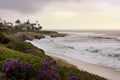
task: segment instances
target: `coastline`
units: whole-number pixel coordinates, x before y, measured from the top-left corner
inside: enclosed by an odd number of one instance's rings
[[[67,66],[67,67],[74,67],[74,68],[78,68],[78,69],[83,70],[93,74],[96,74],[96,71],[95,70],[100,68],[94,68],[94,66],[92,66],[91,64],[85,63],[86,62],[78,61],[79,60],[72,59],[68,57],[65,57],[66,56],[52,55],[52,54],[47,54],[48,56],[52,57],[53,59],[58,60],[58,57],[61,64],[61,62],[63,62],[63,65]],[[112,72],[112,73],[110,73],[111,75],[108,74],[108,76],[107,75],[103,76],[104,74],[102,73],[102,75],[99,74],[99,72],[97,73],[97,75],[101,76],[102,77],[108,78],[110,76],[110,78],[109,79],[111,79],[111,80],[119,80],[120,77],[119,76],[119,74],[115,73]],[[21,38],[23,36],[17,35],[17,38],[20,38],[20,41],[21,41]],[[111,79],[111,77],[113,74],[118,76],[114,76],[114,78]],[[13,38],[14,41],[14,38]],[[31,35],[31,34],[30,34]],[[35,35],[36,35],[36,34]],[[27,35],[28,36],[28,35]],[[14,37],[14,36],[13,36]],[[36,38],[36,37],[35,37]],[[15,38],[16,39],[16,38]],[[25,38],[26,39],[26,38]],[[19,41],[19,40],[18,40]],[[56,59],[55,58],[56,58]],[[92,69],[91,69],[92,68]],[[100,70],[99,70],[100,71]],[[104,70],[103,70],[104,71]],[[106,73],[107,74],[107,73]],[[107,76],[107,77],[106,76]],[[116,78],[115,77],[116,77]],[[115,78],[115,79],[114,78]]]
[[[46,54],[56,60],[60,60],[61,61],[67,65],[68,64],[69,66],[69,64],[73,66],[76,66],[79,70],[83,70],[93,74],[101,76],[107,78],[109,80],[119,80],[120,78],[120,71],[115,71],[114,69],[100,66],[92,64],[86,63],[82,61],[68,57],[60,55],[52,54]]]
[[[57,61],[62,64],[69,67],[73,67],[76,68],[76,66],[79,70],[83,70],[96,75],[106,78],[109,80],[119,80],[120,78],[120,71],[116,71],[115,69],[107,67],[100,66],[93,64],[87,63],[79,60],[64,56],[61,55],[51,54],[49,52],[47,53],[46,54],[51,57],[56,61]],[[114,32],[111,33],[110,31],[108,34],[107,32],[107,35],[112,36],[111,34]],[[116,32],[117,33],[113,35],[117,36],[119,35],[115,35],[118,33]]]

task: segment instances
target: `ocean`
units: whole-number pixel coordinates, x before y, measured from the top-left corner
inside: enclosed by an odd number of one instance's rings
[[[117,70],[118,71],[120,71],[120,34],[119,36],[120,32],[119,31],[115,32],[117,31],[62,31],[59,33],[67,33],[67,36],[63,37],[59,37],[53,38],[49,36],[46,36],[45,38],[38,40],[39,39],[35,39],[32,41],[27,41],[30,42],[37,47],[43,49],[47,54],[60,55],[76,59],[82,61],[92,64],[98,65],[100,66],[113,68]]]

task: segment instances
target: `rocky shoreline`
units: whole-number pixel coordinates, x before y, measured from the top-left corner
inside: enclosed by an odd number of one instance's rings
[[[63,33],[59,33],[54,31],[40,31],[38,32],[30,31],[29,32],[25,31],[23,32],[21,31],[13,33],[11,31],[11,35],[9,31],[9,33],[5,32],[4,31],[4,35],[11,39],[19,41],[23,41],[28,40],[38,39],[45,38],[45,36],[56,37],[64,37],[68,34]]]

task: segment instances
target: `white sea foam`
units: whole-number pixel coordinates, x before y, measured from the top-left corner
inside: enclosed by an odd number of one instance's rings
[[[116,40],[120,37],[117,38],[116,36],[108,36],[104,34],[87,33],[68,33],[68,36],[64,37],[51,38],[51,37],[46,36],[46,38],[38,40],[28,41],[30,42],[34,45],[40,48],[41,48],[47,53],[57,54],[66,56],[74,58],[80,60],[90,63],[95,64],[102,66],[110,67],[115,68],[118,70],[120,70],[120,41]]]

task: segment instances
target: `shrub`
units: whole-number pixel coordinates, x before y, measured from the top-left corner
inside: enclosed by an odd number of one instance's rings
[[[49,69],[47,70],[39,70],[37,73],[36,80],[61,80],[59,74],[54,71],[55,70]]]
[[[3,65],[3,69],[2,70],[7,74],[6,78],[7,76],[7,79],[12,80],[17,80],[15,79],[20,80],[28,80],[32,79],[35,73],[34,66],[32,63],[29,63],[21,62],[21,59],[14,60],[12,59],[8,59]]]
[[[58,65],[57,65],[56,61],[50,60],[46,60],[40,63],[41,67],[41,69],[37,71],[37,73],[36,80],[61,80],[61,78],[57,71],[57,69],[59,69]]]
[[[46,70],[47,69],[52,69],[56,70],[60,68],[59,67],[57,63],[55,62],[57,61],[51,60],[46,60],[40,63],[42,69]]]
[[[0,43],[4,44],[8,44],[10,41],[10,39],[6,38],[1,32],[0,34]]]
[[[73,73],[69,73],[71,74],[69,76],[70,80],[80,80],[80,78]]]
[[[30,80],[35,79],[35,74],[36,76],[36,80],[61,80],[60,76],[57,71],[57,67],[58,67],[56,63],[57,62],[50,60],[52,61],[47,60],[43,61],[39,67],[42,67],[37,71],[35,67],[32,63],[22,62],[21,59],[15,59],[17,60],[9,59],[3,64],[2,69],[2,71],[6,73],[6,76],[8,80]]]
[[[29,49],[33,48],[32,44],[26,42],[20,41],[18,42],[14,42],[10,43],[7,47],[11,49],[18,50],[16,51],[24,52]]]
[[[45,55],[44,51],[41,49],[39,49],[31,44],[32,43],[21,41],[17,42],[12,42],[6,46],[8,47],[8,48],[16,50],[22,52],[27,53],[41,57],[44,57]]]
[[[45,59],[44,58],[36,56],[30,54],[26,54],[16,51],[9,49],[5,48],[1,48],[0,46],[0,72],[2,67],[1,65],[8,59],[13,58],[11,59],[15,59],[19,58],[23,60],[21,61],[27,62],[31,62],[35,64],[35,68],[36,66],[38,69],[40,62],[41,62]]]

